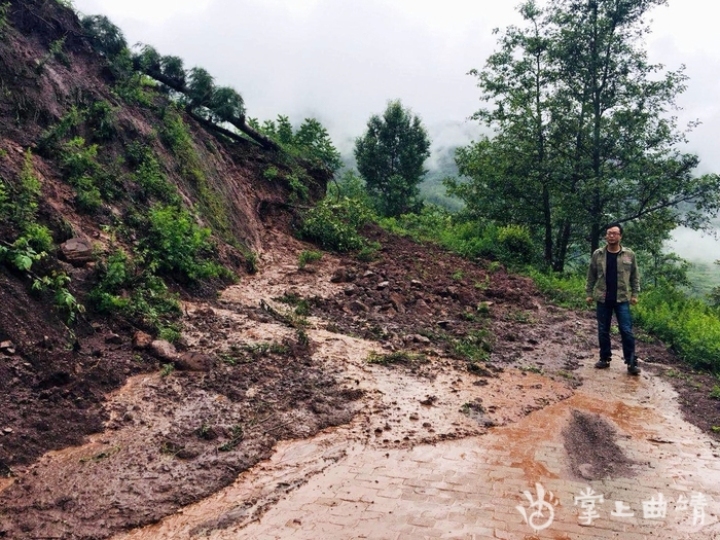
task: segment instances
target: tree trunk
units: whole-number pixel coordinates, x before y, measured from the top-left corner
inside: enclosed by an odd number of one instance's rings
[[[266,149],[276,151],[280,150],[280,146],[274,141],[262,134],[258,132],[248,125],[244,116],[238,118],[234,118],[227,121],[232,125]],[[152,78],[174,90],[183,94],[187,94],[187,88],[183,85],[178,84],[176,81],[164,75],[156,70],[149,70],[145,73]],[[194,118],[201,116],[195,113]],[[226,134],[231,132],[224,130]]]

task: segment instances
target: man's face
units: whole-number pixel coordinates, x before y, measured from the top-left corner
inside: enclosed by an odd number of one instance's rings
[[[614,246],[620,243],[622,236],[618,227],[612,227],[606,230],[606,240],[609,245]]]

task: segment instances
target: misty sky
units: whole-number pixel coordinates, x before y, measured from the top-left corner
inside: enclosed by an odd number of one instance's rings
[[[154,46],[161,54],[182,56],[186,68],[202,66],[214,76],[218,85],[231,85],[243,95],[249,116],[263,120],[286,114],[294,124],[309,116],[317,117],[328,129],[338,149],[348,154],[356,137],[362,134],[369,116],[383,112],[388,100],[398,98],[422,118],[433,140],[433,151],[468,143],[480,132],[477,124],[466,119],[481,105],[474,78],[466,74],[471,68],[480,68],[497,43],[491,29],[521,22],[512,0],[175,0],[166,3],[143,0],[74,0],[75,8],[83,14],[105,14],[122,29],[129,44],[140,42]],[[703,123],[688,135],[688,149],[701,155],[700,172],[720,172],[720,155],[716,150],[720,119],[720,34],[717,30],[711,1],[705,0],[670,0],[669,6],[656,8],[650,14],[652,33],[647,40],[651,59],[673,70],[685,63],[690,78],[687,91],[679,97],[681,125],[696,119]]]

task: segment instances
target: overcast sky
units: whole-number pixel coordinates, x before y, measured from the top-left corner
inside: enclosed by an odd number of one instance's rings
[[[383,111],[388,100],[398,98],[420,116],[431,132],[436,150],[445,145],[469,143],[479,127],[466,119],[479,107],[479,92],[468,70],[481,67],[497,43],[491,29],[519,22],[514,0],[176,0],[161,3],[145,0],[75,0],[76,9],[85,14],[105,14],[122,29],[130,45],[139,42],[153,45],[161,54],[182,56],[186,67],[200,66],[206,68],[220,85],[231,85],[243,95],[250,116],[265,120],[284,113],[297,123],[307,116],[317,117],[329,130],[337,146],[346,151],[363,131],[369,116]],[[686,119],[699,119],[704,123],[691,134],[691,148],[701,155],[704,169],[720,171],[720,155],[716,155],[714,135],[720,127],[720,40],[708,0],[671,0],[669,7],[655,8],[649,45],[653,61],[661,61],[671,70],[684,63],[691,81],[687,92],[680,98]]]
[[[479,92],[468,70],[481,67],[497,43],[491,29],[520,22],[513,0],[175,0],[164,2],[148,0],[73,0],[81,14],[105,14],[122,29],[129,44],[140,42],[154,46],[161,54],[183,57],[187,69],[198,65],[210,71],[218,85],[231,85],[243,95],[249,116],[263,120],[286,114],[294,124],[309,116],[317,117],[328,129],[338,149],[349,153],[355,137],[362,134],[369,116],[383,112],[388,100],[398,98],[422,118],[433,140],[433,151],[470,142],[479,132],[477,124],[466,119],[479,107]],[[680,98],[682,124],[697,119],[703,123],[689,134],[689,149],[702,157],[699,172],[720,172],[717,135],[720,129],[720,37],[710,0],[670,0],[669,5],[651,11],[652,33],[647,40],[651,59],[673,70],[685,63],[690,79],[688,89]]]

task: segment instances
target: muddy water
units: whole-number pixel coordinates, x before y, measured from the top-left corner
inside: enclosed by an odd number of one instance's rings
[[[429,362],[412,365],[380,366],[368,362],[369,353],[383,353],[378,344],[327,331],[327,321],[311,320],[307,332],[313,344],[314,359],[346,387],[365,390],[354,419],[348,425],[323,431],[311,438],[279,443],[270,457],[240,475],[231,485],[149,526],[113,537],[119,540],[211,538],[215,539],[354,538],[530,538],[533,532],[516,507],[530,504],[523,492],[536,496],[536,483],[552,495],[553,522],[536,535],[540,538],[613,538],[632,532],[635,538],[711,538],[719,532],[720,471],[717,448],[695,428],[683,422],[671,387],[649,375],[631,379],[616,366],[602,373],[584,366],[573,375],[585,384],[574,391],[567,385],[567,359],[575,359],[591,326],[582,321],[570,321],[578,339],[567,339],[567,315],[557,314],[557,327],[545,333],[562,337],[542,343],[519,359],[517,365],[541,365],[551,376],[511,369],[483,379],[458,368],[457,363],[430,351]],[[113,429],[92,438],[86,446],[46,455],[35,468],[50,483],[82,482],[80,462],[96,468],[113,460],[118,447],[127,454],[147,452],[149,443],[172,429],[171,424],[196,422],[199,408],[234,419],[222,396],[196,392],[189,399],[172,397],[182,395],[173,377],[145,376],[134,378],[108,401]],[[260,322],[246,313],[264,301],[280,311],[283,307],[271,300],[291,291],[303,296],[335,294],[340,287],[329,282],[331,263],[310,272],[297,270],[298,245],[281,251],[263,254],[263,272],[226,291],[208,319],[208,306],[186,304],[188,343],[219,355],[233,344],[269,343],[291,337],[295,330],[272,321]],[[589,482],[573,475],[562,435],[574,410],[597,414],[617,429],[617,445],[633,463],[633,476]],[[644,519],[642,502],[659,493],[671,501],[700,492],[708,498],[704,523],[695,523],[672,505],[662,519]],[[146,489],[148,469],[137,465],[132,476],[109,471],[107,495],[113,498],[126,488]],[[607,498],[598,508],[599,517],[592,525],[579,525],[581,511],[573,499],[589,487]],[[616,501],[628,503],[636,513],[632,519],[611,515]],[[174,456],[164,455],[155,461],[160,469],[176,464]],[[130,412],[133,422],[119,423]]]
[[[454,538],[529,538],[534,533],[515,506],[530,505],[523,491],[536,498],[538,482],[554,499],[554,519],[547,528],[536,532],[538,538],[616,538],[624,532],[652,538],[717,538],[720,533],[720,462],[717,447],[696,428],[683,421],[672,390],[665,382],[648,375],[632,380],[620,371],[598,372],[581,367],[586,384],[572,396],[534,412],[514,424],[492,428],[488,434],[397,448],[384,448],[372,437],[361,440],[364,418],[349,427],[324,432],[311,440],[279,444],[272,458],[242,475],[231,487],[153,526],[116,537],[123,540],[178,539],[200,534],[211,539],[270,538],[419,538],[445,535]],[[599,415],[617,428],[619,446],[634,463],[632,477],[589,482],[572,476],[560,434],[574,409]],[[510,372],[494,392],[510,397],[525,380],[529,387],[549,383],[544,377],[523,375]],[[597,503],[597,518],[585,525],[582,509],[573,502],[588,489],[605,496],[604,503]],[[662,518],[645,515],[643,504],[661,495],[669,503]],[[695,493],[706,496],[701,523],[690,507],[683,511],[683,497],[689,501]],[[393,400],[403,401],[400,381],[385,389],[393,391]],[[453,422],[449,407],[442,422]],[[620,513],[618,502],[632,509]],[[417,384],[416,396],[426,389]],[[405,425],[416,425],[406,417]],[[632,518],[619,515],[634,512]]]

